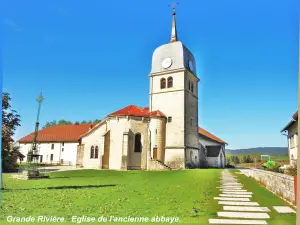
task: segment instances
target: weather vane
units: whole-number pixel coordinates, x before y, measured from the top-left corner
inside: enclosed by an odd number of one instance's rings
[[[180,3],[176,2],[178,3],[174,2],[168,5],[168,6],[172,8],[173,15],[174,13],[175,15],[175,10],[176,6]]]

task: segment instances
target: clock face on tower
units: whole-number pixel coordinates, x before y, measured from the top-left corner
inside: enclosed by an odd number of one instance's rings
[[[189,60],[188,65],[189,69],[193,72],[194,72],[193,69],[193,64],[191,60]]]
[[[167,68],[169,68],[172,64],[172,59],[171,58],[167,58],[163,60],[162,63],[162,67],[166,69]]]

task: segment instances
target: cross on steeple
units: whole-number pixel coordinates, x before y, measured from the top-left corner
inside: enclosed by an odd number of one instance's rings
[[[176,14],[176,10],[175,12],[176,7],[179,3],[174,2],[168,5],[168,6],[172,8],[172,13],[173,15]]]
[[[173,43],[171,42],[176,42],[178,40],[177,37],[176,22],[176,17],[175,19],[176,11],[175,12],[176,5],[180,4],[178,3],[173,3],[168,6],[171,7],[172,7],[172,25],[171,38],[170,42]]]

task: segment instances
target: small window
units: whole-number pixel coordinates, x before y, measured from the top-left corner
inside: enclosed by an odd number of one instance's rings
[[[64,148],[62,148],[62,153],[64,150]]]
[[[92,146],[90,150],[90,157],[91,159],[94,158],[94,146]]]
[[[168,87],[169,88],[173,87],[173,79],[174,78],[170,77],[167,79],[167,83]]]
[[[167,88],[166,87],[166,79],[164,78],[163,77],[160,81],[160,85],[161,89]]]
[[[51,144],[51,149],[54,149],[54,144]]]
[[[191,82],[189,80],[189,87],[188,87],[190,91],[191,89]]]
[[[195,84],[191,83],[191,92],[195,91],[194,90],[194,85]]]
[[[64,146],[64,142],[62,142],[62,146]]]
[[[141,133],[140,135],[139,133],[135,135],[135,141],[134,152],[142,152],[141,136]]]
[[[167,120],[169,123],[172,122],[172,117],[168,117],[168,120]]]
[[[53,154],[51,154],[50,157],[50,161],[53,161]]]
[[[99,149],[97,145],[95,148],[95,158],[98,158],[99,153]]]

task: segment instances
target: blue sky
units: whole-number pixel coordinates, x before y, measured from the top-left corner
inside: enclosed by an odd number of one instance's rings
[[[169,1],[163,0],[143,1],[101,1],[91,0],[87,1],[71,0],[17,1],[4,1],[1,14],[1,24],[3,33],[1,42],[2,56],[3,91],[10,92],[12,99],[12,105],[22,117],[22,126],[17,130],[15,138],[19,138],[33,131],[37,109],[36,98],[42,90],[46,99],[42,106],[40,119],[42,125],[47,121],[64,119],[75,121],[101,119],[110,113],[131,104],[147,107],[149,100],[149,76],[152,54],[156,47],[169,42],[171,31],[171,12],[168,7]],[[298,42],[298,27],[299,5],[296,0],[275,1],[267,0],[242,1],[238,0],[214,0],[208,1],[190,0],[179,2],[177,9],[177,23],[178,37],[194,54],[197,64],[197,75],[200,79],[199,88],[199,125],[229,143],[228,148],[240,148],[272,146],[287,146],[287,140],[279,131],[286,125],[297,108]]]

